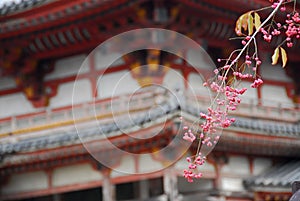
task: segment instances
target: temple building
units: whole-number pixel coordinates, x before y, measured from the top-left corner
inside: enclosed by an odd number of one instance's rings
[[[265,83],[259,88],[250,88],[251,80],[239,83],[248,88],[237,111],[229,114],[237,119],[232,126],[221,131],[221,136],[215,147],[207,151],[207,162],[199,169],[203,174],[202,178],[189,184],[183,176],[183,170],[187,168],[186,157],[195,154],[198,144],[190,144],[183,140],[183,126],[199,126],[199,113],[207,110],[211,101],[209,92],[202,85],[204,80],[210,77],[217,64],[217,58],[226,58],[231,51],[241,47],[240,41],[228,40],[235,36],[234,29],[236,19],[244,12],[271,5],[268,0],[93,0],[22,0],[1,5],[0,12],[0,201],[176,201],[288,201],[292,195],[292,182],[300,180],[300,72],[299,41],[294,41],[293,47],[288,50],[288,62],[286,68],[271,65],[271,57],[276,41],[268,45],[260,40],[259,53],[263,63],[258,70]],[[287,5],[288,11],[293,5]]]

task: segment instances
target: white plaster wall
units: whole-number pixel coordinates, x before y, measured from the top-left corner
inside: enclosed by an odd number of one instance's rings
[[[272,166],[272,160],[267,158],[255,158],[253,162],[253,173],[254,175],[258,175],[258,174],[262,173],[268,169]]]
[[[174,91],[175,89],[179,89],[183,90],[184,88],[184,79],[182,73],[180,71],[169,68],[163,80],[162,87],[166,88],[167,90]]]
[[[87,55],[83,54],[79,55],[77,55],[61,59],[57,60],[55,63],[54,69],[53,72],[50,73],[45,76],[45,80],[49,80],[66,77],[67,76],[75,75],[87,72],[89,71],[89,62],[88,58],[85,62],[85,60],[87,57]],[[80,67],[83,66],[82,68]]]
[[[182,171],[182,170],[187,168],[187,163],[186,159],[187,157],[192,155],[193,154],[189,151],[187,151],[179,160],[178,159],[174,165],[175,169],[180,170],[178,171]]]
[[[175,64],[182,64],[183,63],[183,59],[182,58],[178,58],[173,61]]]
[[[215,66],[213,62],[208,54],[201,52],[203,51],[198,51],[191,49],[189,50],[188,50],[186,55],[189,66],[190,65],[196,68],[205,69],[212,70],[210,69],[215,69]]]
[[[136,80],[131,76],[130,71],[125,70],[123,71],[106,74],[98,78],[97,88],[99,97],[102,98],[107,98],[117,96],[123,94],[131,94],[133,93],[140,88],[140,87]]]
[[[131,174],[135,172],[135,162],[133,157],[129,155],[130,156],[126,156],[122,157],[120,164],[116,169],[116,171],[112,171],[110,176],[113,178],[120,176],[125,176],[123,175]],[[144,165],[142,164],[141,164],[139,165]]]
[[[285,70],[285,69],[281,67],[281,63],[280,65],[272,66],[270,62],[264,61],[260,68],[260,73],[263,79],[274,80],[279,81],[292,82],[292,79],[286,75]]]
[[[290,107],[294,105],[293,102],[287,95],[285,87],[269,85],[265,84],[262,87],[262,104],[266,106],[271,106],[278,107],[280,103],[282,107]]]
[[[0,96],[0,118],[16,115],[24,114],[32,112],[36,111],[35,110],[35,109],[27,99],[24,94],[20,92],[21,93],[10,94],[8,95]]]
[[[182,177],[178,177],[178,188],[179,192],[184,194],[185,193],[193,193],[197,191],[199,192],[207,190],[209,190],[213,189],[213,180],[209,179],[205,179],[203,178],[199,179],[195,179],[194,182],[190,183],[184,178]]]
[[[102,179],[102,177],[101,173],[93,169],[93,167],[89,164],[81,164],[77,165],[73,165],[64,167],[61,167],[54,169],[52,177],[53,186],[57,187],[58,186],[70,185],[72,184],[85,183],[93,181],[98,181]]]
[[[200,166],[199,170],[203,172],[213,172],[214,174],[215,170],[214,166],[210,163],[206,162],[206,163],[201,166]]]
[[[165,167],[159,162],[153,159],[150,154],[140,154],[138,158],[139,168],[139,173],[149,173],[154,171],[158,171],[164,169]]]
[[[242,184],[243,179],[241,178],[229,178],[223,177],[221,181],[222,189],[222,190],[227,191],[240,191],[244,190],[243,183]]]
[[[246,104],[255,103],[255,105],[258,101],[258,95],[257,88],[253,88],[249,85],[251,85],[251,82],[242,81],[239,83],[237,88],[241,89],[243,88],[247,88],[247,91],[242,95],[239,97],[242,99],[241,103],[248,103]]]
[[[99,70],[104,70],[108,68],[109,67],[111,67],[119,65],[124,64],[124,62],[121,56],[122,56],[121,54],[117,53],[108,53],[106,54],[102,52],[98,51],[96,51],[95,54],[95,59],[96,69]],[[110,65],[110,61],[113,61],[112,65],[111,63]]]
[[[180,171],[186,168],[187,166],[186,167],[187,163],[185,159],[185,157],[184,157],[182,158],[175,163],[175,169],[179,170]]]
[[[195,73],[191,73],[188,77],[188,89],[191,93],[195,93],[196,95],[207,96],[208,98],[209,94],[209,91],[206,86],[205,88],[203,85],[204,80],[201,76],[201,75]]]
[[[68,105],[72,105],[72,100],[73,98],[73,103],[76,104],[85,102],[93,100],[92,99],[92,90],[90,82],[86,79],[81,79],[83,80],[77,80],[75,86],[75,82],[70,82],[59,85],[57,95],[50,99],[50,107],[54,108]],[[75,88],[76,86],[74,93],[73,95],[74,86]]]
[[[48,188],[47,175],[46,173],[41,171],[37,171],[37,172],[24,173],[20,174],[13,174],[8,183],[1,188],[1,192],[4,194],[18,193],[23,192],[38,190],[44,189]]]
[[[186,157],[183,157],[175,163],[175,167],[178,171],[182,171],[188,167],[188,164],[186,160]],[[199,171],[204,173],[205,176],[205,172],[208,173],[214,173],[215,171],[215,169],[213,165],[207,162],[206,163],[199,167]]]
[[[11,77],[0,77],[0,90],[12,88],[15,88],[16,86],[16,84],[13,78]]]
[[[228,163],[223,166],[221,170],[221,174],[236,175],[248,175],[250,174],[250,170],[249,161],[246,157],[238,156],[230,156],[229,159]]]

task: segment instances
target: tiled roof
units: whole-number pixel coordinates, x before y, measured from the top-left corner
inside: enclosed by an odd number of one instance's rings
[[[0,144],[0,162],[2,157],[6,154],[11,154],[19,152],[23,152],[50,148],[59,146],[63,146],[71,144],[81,143],[81,139],[82,140],[99,137],[104,134],[108,136],[115,132],[124,130],[125,129],[133,129],[138,125],[142,126],[143,125],[168,114],[178,111],[178,104],[164,104],[159,106],[161,107],[152,108],[150,112],[141,113],[136,115],[132,117],[131,122],[126,119],[122,119],[122,116],[117,122],[107,123],[100,125],[89,127],[84,129],[80,129],[80,139],[76,130],[72,130],[67,132],[54,133],[50,135],[32,138],[26,139],[21,140],[15,143]]]
[[[236,121],[230,127],[241,128],[245,130],[255,131],[274,136],[285,136],[296,137],[300,137],[300,124],[298,123],[290,123],[280,122],[270,121],[254,118],[240,117],[236,117]],[[196,108],[191,105],[190,105],[186,107],[186,111],[193,115],[198,116],[199,114],[199,110],[195,109]]]
[[[80,131],[80,140],[77,131],[74,129],[66,132],[58,131],[54,131],[49,135],[25,139],[20,140],[14,143],[10,143],[0,144],[0,160],[7,154],[12,154],[14,153],[31,151],[75,144],[81,143],[81,140],[100,137],[103,133],[108,136],[115,132],[119,132],[125,129],[134,129],[138,125],[143,125],[151,122],[156,119],[164,117],[169,114],[173,114],[177,113],[178,117],[180,111],[182,111],[193,116],[195,119],[199,117],[200,109],[189,105],[184,108],[180,108],[178,102],[170,100],[170,101],[151,109],[150,112],[140,113],[132,117],[131,121],[129,121],[120,117],[120,120],[110,123],[106,123],[94,126],[90,126]],[[296,124],[291,124],[259,120],[241,117],[237,117],[235,122],[230,129],[249,130],[253,133],[257,132],[265,135],[278,136],[291,137],[296,139],[300,138],[300,125]]]
[[[247,188],[263,190],[265,188],[270,189],[283,188],[287,188],[290,192],[292,184],[295,181],[300,180],[300,160],[294,160],[292,161],[286,162],[284,163],[280,163],[274,166],[270,169],[263,173],[254,177],[244,180],[244,184]]]
[[[50,0],[21,0],[20,2],[16,3],[15,2],[4,4],[0,9],[0,15],[5,15],[16,12],[19,12],[25,9],[29,9],[37,5],[39,5],[48,1]]]

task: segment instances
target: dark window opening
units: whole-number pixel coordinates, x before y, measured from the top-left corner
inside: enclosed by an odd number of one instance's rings
[[[102,188],[98,187],[97,188],[84,190],[71,192],[65,193],[61,195],[61,201],[82,201],[86,200],[91,201],[102,201]]]
[[[149,184],[149,196],[151,197],[155,197],[159,195],[162,195],[164,193],[163,186],[163,178],[161,177],[159,178],[150,179],[148,180]]]
[[[133,182],[129,183],[125,183],[119,184],[116,185],[116,200],[125,200],[132,199],[136,198],[135,191],[136,193],[135,183]]]
[[[52,201],[53,199],[52,200],[52,195],[50,196],[43,196],[39,197],[31,198],[20,200],[21,201]]]

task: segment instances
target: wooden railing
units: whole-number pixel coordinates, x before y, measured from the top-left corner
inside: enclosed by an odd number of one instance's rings
[[[53,109],[49,108],[45,110],[40,111],[23,115],[14,116],[7,118],[0,119],[0,137],[46,129],[49,128],[74,124],[74,120],[80,122],[94,120],[103,118],[112,117],[112,115],[119,115],[125,112],[129,111],[134,112],[148,109],[149,108],[154,105],[154,97],[152,92],[145,92],[143,93],[139,93],[132,96],[120,96],[112,98],[106,99],[102,99],[91,102]]]
[[[0,119],[0,137],[41,130],[74,124],[74,120],[80,122],[107,118],[130,111],[131,112],[144,111],[159,103],[157,101],[161,102],[171,101],[170,94],[162,91],[161,92],[145,91],[131,96],[125,95],[107,99],[102,99],[66,107],[51,109],[51,108],[33,113]],[[240,104],[237,111],[231,114],[234,115],[255,118],[270,119],[291,122],[296,122],[300,120],[300,110],[294,105],[290,105],[279,103],[275,106],[265,106],[266,102],[259,102],[252,100],[246,100],[245,103]],[[181,95],[186,106],[191,106],[200,107],[198,108],[205,112],[210,104],[210,98],[201,96],[196,97],[186,92]]]
[[[252,118],[257,118],[273,120],[279,120],[285,122],[300,122],[300,104],[285,103],[273,101],[261,100],[248,99],[244,98],[241,103],[234,112],[230,112],[230,115],[240,116]],[[187,95],[188,98],[187,105],[197,102],[197,105],[200,105],[201,109],[205,111],[207,110],[211,103],[211,99],[208,97],[199,96],[195,97],[189,96]]]

